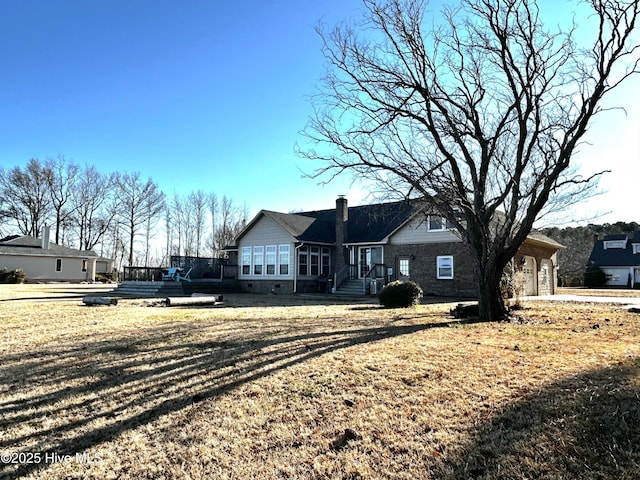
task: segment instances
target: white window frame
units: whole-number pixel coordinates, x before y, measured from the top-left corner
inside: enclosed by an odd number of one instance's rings
[[[321,276],[326,277],[330,275],[331,267],[331,262],[330,249],[327,247],[321,247],[320,274]]]
[[[446,280],[450,280],[454,279],[454,257],[450,255],[445,256],[436,256],[436,273],[437,279]],[[451,272],[450,275],[443,275],[442,270],[450,268]],[[443,265],[443,263],[448,261],[450,266],[446,265]]]
[[[86,259],[82,259],[81,262],[81,271],[83,272],[87,272],[88,268],[88,260]]]
[[[55,271],[58,272],[62,272],[63,264],[63,259],[61,258],[56,258]]]
[[[277,245],[267,245],[265,252],[265,274],[271,276],[276,275],[277,273],[278,264],[277,260],[278,256],[278,249]],[[271,271],[269,270],[272,266]]]
[[[625,249],[626,247],[627,240],[606,240],[608,241],[604,241],[603,245],[605,250],[610,249]]]
[[[310,260],[310,252],[308,246],[301,246],[298,250],[298,257],[297,262],[298,276],[309,276]],[[305,259],[303,263],[303,258]]]
[[[289,244],[285,245],[279,245],[278,250],[278,275],[290,275],[290,260],[291,258],[290,253],[291,249]],[[286,265],[286,271],[283,272],[283,269]]]
[[[402,276],[409,278],[410,276],[410,259],[408,258],[400,258],[398,264],[399,275]]]
[[[250,275],[252,270],[252,247],[242,247],[241,256],[241,271],[243,275]],[[247,267],[247,271],[245,273],[245,267]]]
[[[635,254],[639,254],[640,252],[640,244],[638,243],[634,243],[636,244],[632,244],[633,248],[633,253]]]
[[[308,275],[316,277],[320,275],[321,263],[321,251],[320,247],[316,246],[311,246],[309,249],[309,256]]]
[[[264,275],[264,246],[253,246],[253,267],[252,269],[253,275],[260,275],[258,276]]]
[[[445,230],[445,223],[444,218],[440,215],[428,215],[427,220],[427,230],[431,232],[440,232]],[[432,228],[432,221],[435,223],[439,223],[439,228]],[[439,220],[439,222],[436,221]]]
[[[441,215],[428,215],[427,220],[427,231],[432,232],[441,232],[455,229],[455,225],[451,222],[445,217]],[[431,224],[432,220],[440,225],[439,228],[431,228]],[[439,222],[436,221],[439,220]]]

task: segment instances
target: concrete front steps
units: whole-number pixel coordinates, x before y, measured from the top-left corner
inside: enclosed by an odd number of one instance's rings
[[[119,296],[139,298],[145,298],[179,296],[189,296],[195,293],[215,294],[236,293],[240,292],[240,287],[238,283],[234,281],[209,281],[205,280],[197,281],[189,282],[159,281],[127,281],[123,282],[114,290],[109,294],[112,296]]]
[[[364,279],[348,279],[337,289],[335,293],[336,295],[351,296],[364,296]]]

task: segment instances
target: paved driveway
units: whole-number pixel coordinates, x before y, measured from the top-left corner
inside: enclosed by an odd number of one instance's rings
[[[574,294],[557,294],[559,295],[539,296],[533,296],[523,297],[523,300],[532,301],[538,300],[553,301],[578,302],[609,303],[633,306],[640,306],[640,296],[636,297],[626,297],[604,296],[572,295]]]

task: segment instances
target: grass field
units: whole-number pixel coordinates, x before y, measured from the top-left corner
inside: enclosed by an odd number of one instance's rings
[[[227,479],[315,478],[476,479],[640,479],[640,315],[610,304],[527,302],[515,321],[488,323],[462,322],[447,315],[452,304],[433,303],[406,310],[386,310],[372,303],[340,303],[328,298],[230,295],[223,307],[167,308],[151,301],[121,300],[117,306],[85,307],[79,299],[92,287],[52,285],[0,286],[0,478]]]

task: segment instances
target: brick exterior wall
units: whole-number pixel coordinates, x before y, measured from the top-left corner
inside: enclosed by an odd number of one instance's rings
[[[242,291],[246,293],[256,293],[293,294],[293,281],[289,280],[243,280],[239,281]],[[325,279],[311,280],[299,280],[297,282],[297,293],[330,293],[330,286]]]
[[[439,243],[406,245],[389,245],[385,247],[385,263],[394,269],[393,279],[397,279],[398,271],[398,257],[404,256],[409,257],[410,279],[420,285],[425,295],[448,296],[460,296],[477,297],[477,292],[472,258],[462,242]],[[437,256],[453,256],[454,264],[454,278],[450,280],[446,279],[437,279]]]

